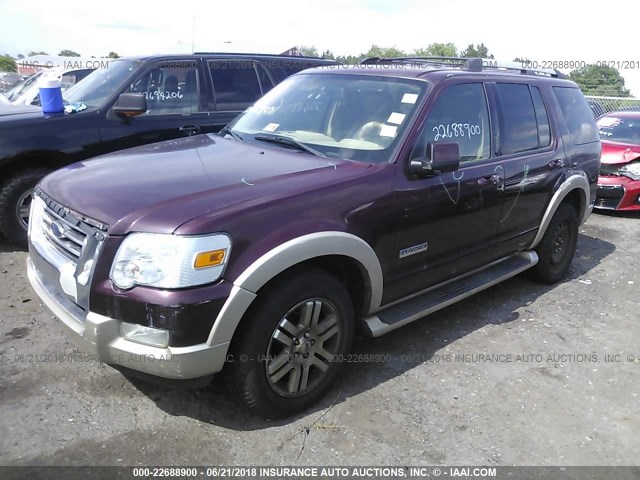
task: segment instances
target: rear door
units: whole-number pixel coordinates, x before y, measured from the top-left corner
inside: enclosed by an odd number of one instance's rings
[[[511,83],[503,82],[491,84],[490,88],[494,90],[498,107],[499,131],[499,141],[497,147],[505,172],[504,205],[498,222],[499,252],[504,255],[526,248],[534,238],[545,210],[555,190],[555,186],[563,179],[568,166],[565,161],[565,154],[555,121],[550,120],[548,105],[553,99],[544,99],[539,86],[534,83]]]
[[[273,83],[265,68],[258,61],[250,59],[229,59],[225,60],[207,60],[208,78],[213,94],[210,98],[208,108],[212,112],[218,130],[230,122],[252,104],[273,87]]]

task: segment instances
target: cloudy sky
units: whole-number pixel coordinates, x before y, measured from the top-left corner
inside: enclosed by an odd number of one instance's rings
[[[314,45],[321,51],[328,49],[337,54],[361,54],[373,44],[397,47],[408,51],[436,42],[452,42],[460,49],[471,43],[484,42],[498,60],[511,60],[517,56],[541,62],[551,60],[597,61],[634,60],[636,69],[620,70],[633,94],[640,97],[640,53],[637,23],[640,0],[619,0],[615,2],[565,2],[558,0],[537,0],[527,6],[523,2],[492,0],[318,0],[310,2],[305,0],[266,1],[262,0],[154,2],[113,0],[106,2],[71,0],[47,2],[31,0],[0,0],[0,53],[26,54],[31,50],[43,50],[53,55],[64,49],[71,49],[85,56],[102,56],[113,50],[123,56],[167,52],[190,52],[193,44],[196,51],[234,50],[276,53],[295,45]],[[628,22],[636,24],[633,28],[624,25]]]

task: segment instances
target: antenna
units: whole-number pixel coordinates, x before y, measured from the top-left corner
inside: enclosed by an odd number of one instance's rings
[[[193,16],[192,29],[192,54],[194,53],[195,35],[195,15]]]

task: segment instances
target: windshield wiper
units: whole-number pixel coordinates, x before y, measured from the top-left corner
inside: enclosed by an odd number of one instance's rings
[[[320,157],[325,157],[326,155],[319,151],[313,148],[290,137],[273,135],[274,136],[259,134],[261,135],[255,135],[254,139],[261,141],[268,142],[290,146],[294,147],[300,150],[314,155]]]
[[[218,135],[222,136],[229,135],[236,140],[242,142],[244,141],[242,137],[237,133],[233,130],[227,126],[224,126],[218,133]]]

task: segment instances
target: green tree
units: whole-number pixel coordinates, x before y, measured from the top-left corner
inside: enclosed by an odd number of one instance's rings
[[[617,69],[604,65],[600,66],[596,65],[587,65],[587,66],[571,71],[569,75],[572,80],[577,83],[586,95],[592,95],[630,97],[630,92],[625,86],[625,80]]]
[[[338,56],[334,59],[337,61],[344,64],[354,65],[357,64],[361,57],[352,55],[345,56],[341,55],[343,56]]]
[[[116,59],[120,58],[120,54],[119,56],[116,52],[110,51],[106,58],[109,58]]]
[[[320,57],[333,60],[336,58],[334,54],[329,50],[325,50],[327,51],[323,51],[320,55]]]
[[[367,52],[361,55],[361,58],[376,57],[383,58],[398,57],[402,57],[407,56],[406,52],[397,48],[396,46],[390,47],[380,47],[374,44],[373,44]]]
[[[5,56],[0,56],[0,71],[9,72],[17,72],[17,66],[15,60],[11,57],[7,55],[3,55]]]
[[[302,52],[304,56],[314,57],[318,57],[319,55],[317,48],[314,46],[300,46],[299,48],[301,52]]]
[[[532,68],[532,62],[529,58],[523,57],[514,57],[513,62],[517,64],[518,67],[525,68]]]
[[[466,49],[461,52],[461,57],[468,58],[482,58],[493,59],[495,55],[489,54],[488,47],[483,43],[475,45],[473,44],[469,44]]]
[[[22,54],[18,54],[17,57],[19,59],[23,59],[26,57]]]
[[[436,57],[458,57],[458,52],[456,46],[452,43],[436,43],[429,44],[426,48],[416,49],[412,55],[423,57],[435,56]]]
[[[43,51],[30,51],[28,55],[30,57],[38,55],[48,55],[48,53]]]
[[[80,57],[81,55],[79,53],[69,50],[66,49],[59,52],[58,56],[75,57]]]

